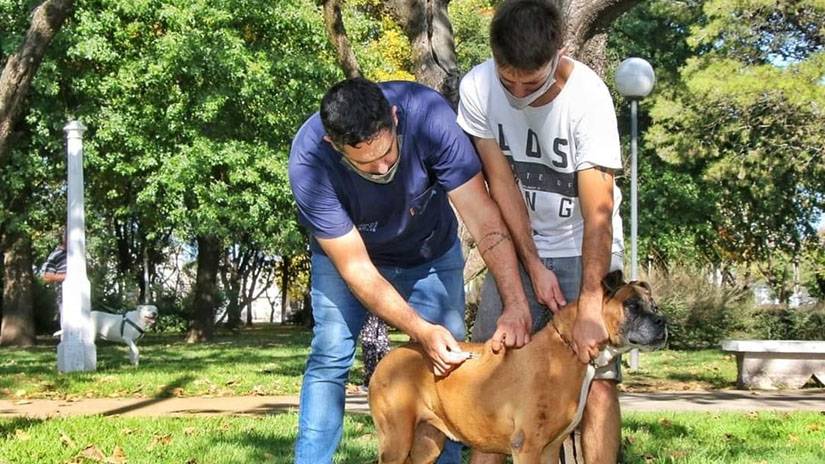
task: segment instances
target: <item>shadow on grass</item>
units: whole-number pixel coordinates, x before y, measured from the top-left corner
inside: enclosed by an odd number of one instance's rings
[[[0,439],[4,439],[15,433],[16,430],[21,429],[25,429],[43,422],[43,419],[24,417],[15,417],[13,418],[0,418]]]
[[[294,449],[297,427],[285,435],[274,432],[262,432],[258,430],[240,430],[230,434],[226,434],[209,444],[210,448],[219,448],[225,446],[234,446],[239,444],[250,449],[252,454],[250,462],[261,462],[285,464],[294,462]],[[376,440],[372,420],[369,416],[355,415],[348,414],[346,420],[349,424],[347,434],[341,441],[337,450],[336,462],[340,464],[372,464],[377,463],[377,457]],[[201,453],[206,454],[205,448]]]
[[[148,399],[122,407],[101,413],[102,416],[110,416],[123,414],[132,411],[138,410],[146,407],[166,400],[175,396],[174,391],[179,388],[181,388],[189,383],[193,380],[193,376],[189,375],[186,375],[179,378],[167,385],[153,398]]]

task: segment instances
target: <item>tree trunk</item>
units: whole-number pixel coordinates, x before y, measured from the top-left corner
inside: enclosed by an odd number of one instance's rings
[[[0,345],[7,346],[32,346],[35,342],[35,329],[33,305],[33,282],[31,241],[28,236],[22,233],[14,233],[7,236],[3,248],[5,252],[4,264],[3,289],[3,297],[4,307],[2,323],[0,330]]]
[[[33,79],[51,40],[61,27],[73,8],[73,0],[46,0],[37,7],[33,12],[30,26],[23,41],[15,53],[9,56],[0,77],[0,165],[3,164],[7,155],[14,127],[23,113],[24,103]]]
[[[338,62],[347,78],[361,77],[361,72],[356,57],[352,49],[346,32],[341,13],[340,0],[323,0],[323,14],[326,32],[329,40],[335,49]]]
[[[289,296],[288,292],[290,279],[289,271],[291,260],[289,257],[283,257],[281,281],[281,323],[283,323],[288,314]]]
[[[453,33],[447,10],[450,0],[387,0],[386,5],[387,10],[403,29],[411,44],[413,61],[415,67],[414,72],[417,82],[428,86],[440,92],[450,101],[454,108],[458,105],[458,94],[459,74],[456,61]]]
[[[607,61],[605,54],[608,29],[614,20],[639,2],[639,0],[568,0],[558,2],[563,13],[567,24],[565,43],[567,47],[567,53],[591,67],[601,76],[605,76]]]
[[[218,288],[218,273],[221,249],[220,241],[216,236],[198,236],[197,276],[194,290],[193,307],[193,318],[186,339],[189,344],[208,340],[214,332],[214,321],[218,304],[217,292]]]

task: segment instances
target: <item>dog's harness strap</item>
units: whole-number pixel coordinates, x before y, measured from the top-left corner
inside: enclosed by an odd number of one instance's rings
[[[124,314],[123,313],[120,333],[121,337],[124,337],[124,332],[126,324],[128,324],[138,331],[139,335],[135,340],[141,339],[146,332],[142,329]]]
[[[591,364],[587,364],[586,371],[582,384],[577,409],[576,414],[573,420],[559,437],[567,437],[579,424],[582,418],[587,397],[593,379],[595,375],[595,367]]]

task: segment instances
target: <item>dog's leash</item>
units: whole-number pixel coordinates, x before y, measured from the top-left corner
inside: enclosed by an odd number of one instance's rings
[[[583,379],[578,403],[576,413],[573,420],[559,437],[567,437],[580,423],[586,403],[587,396],[594,378],[596,369],[608,365],[615,355],[622,352],[610,346],[606,346],[599,354],[587,364],[585,375]],[[555,325],[551,323],[556,332],[561,339],[568,347],[575,354],[571,343],[563,337],[561,333]]]
[[[124,332],[126,324],[130,325],[139,332],[139,334],[135,341],[139,340],[145,335],[145,331],[130,319],[128,319],[125,312],[122,316],[122,320],[120,334],[123,339],[124,337]]]

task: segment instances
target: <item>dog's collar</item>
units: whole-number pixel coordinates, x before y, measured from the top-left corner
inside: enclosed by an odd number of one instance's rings
[[[136,339],[137,341],[145,335],[145,331],[134,322],[128,318],[126,314],[123,313],[120,333],[121,337],[124,337],[124,333],[126,324],[131,326],[140,333]]]

